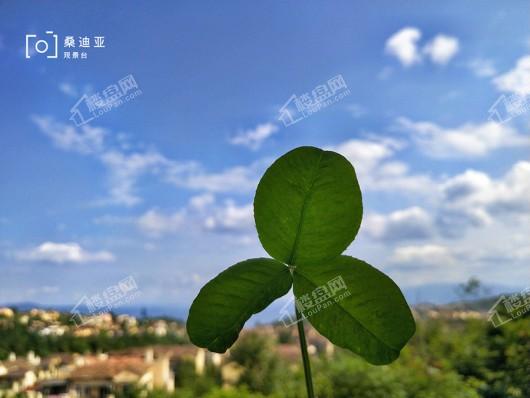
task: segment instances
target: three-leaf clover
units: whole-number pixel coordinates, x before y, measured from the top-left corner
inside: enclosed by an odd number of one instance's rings
[[[222,353],[232,346],[247,320],[293,288],[296,299],[311,294],[318,288],[340,276],[350,294],[319,311],[302,312],[317,331],[339,346],[351,350],[373,364],[386,364],[395,360],[404,346],[415,332],[415,323],[410,310],[398,286],[385,274],[361,260],[342,254],[356,236],[362,220],[362,201],[361,192],[353,166],[341,154],[312,147],[300,147],[289,152],[278,159],[268,168],[258,185],[254,200],[254,218],[260,242],[273,259],[261,258],[251,259],[235,264],[222,272],[203,287],[191,306],[187,322],[187,331],[192,342],[211,351]]]

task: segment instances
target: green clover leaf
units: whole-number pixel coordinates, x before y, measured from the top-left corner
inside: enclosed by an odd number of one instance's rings
[[[245,323],[252,315],[261,311],[278,298],[286,294],[292,286],[297,301],[327,286],[332,280],[340,280],[342,295],[325,297],[324,302],[300,311],[313,326],[333,343],[354,352],[373,364],[387,364],[398,358],[401,350],[415,332],[415,323],[410,310],[399,288],[388,276],[365,262],[342,254],[356,236],[362,221],[362,196],[353,166],[341,154],[312,147],[300,147],[289,152],[278,159],[268,168],[258,185],[254,201],[254,217],[259,238],[264,248],[274,259],[253,259],[244,261],[228,268],[204,286],[192,304],[187,322],[187,330],[192,343],[215,352],[225,352],[236,340]],[[308,393],[312,397],[311,379],[303,329],[299,326]],[[298,308],[296,313],[300,321],[301,315]]]

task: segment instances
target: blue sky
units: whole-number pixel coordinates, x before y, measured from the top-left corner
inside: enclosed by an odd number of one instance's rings
[[[204,282],[238,260],[266,255],[258,243],[253,224],[251,203],[258,178],[275,158],[297,146],[312,145],[333,149],[346,155],[357,169],[364,197],[365,215],[360,233],[348,251],[390,274],[401,286],[461,282],[473,275],[487,282],[526,287],[529,282],[530,169],[528,112],[501,123],[489,120],[489,110],[501,95],[513,100],[530,94],[530,3],[519,1],[509,3],[446,1],[442,10],[423,2],[334,3],[332,7],[319,2],[229,2],[221,5],[217,2],[54,3],[40,2],[3,2],[0,6],[0,160],[0,302],[34,301],[46,304],[71,304],[132,274],[143,294],[137,303],[187,305]],[[341,74],[350,92],[345,98],[288,127],[278,120],[280,108],[291,96],[305,93]],[[84,94],[91,96],[132,74],[141,94],[84,125],[76,127],[69,111]],[[105,48],[87,48],[87,59],[64,59],[64,37],[103,36]],[[33,51],[25,58],[26,34],[50,39],[49,30],[58,35],[58,60]]]

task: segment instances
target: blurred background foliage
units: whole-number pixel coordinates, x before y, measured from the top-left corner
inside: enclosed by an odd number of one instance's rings
[[[485,319],[454,319],[417,316],[417,333],[394,363],[384,366],[373,366],[351,353],[337,348],[332,355],[311,355],[316,394],[320,398],[530,398],[530,316],[521,317],[496,328]],[[303,370],[298,356],[289,360],[277,354],[276,345],[288,343],[296,346],[296,332],[279,326],[275,335],[264,335],[248,329],[229,352],[229,360],[242,371],[236,385],[226,388],[223,384],[220,369],[212,366],[201,375],[195,373],[193,364],[183,361],[175,371],[176,390],[172,393],[160,391],[129,391],[126,397],[177,398],[259,398],[263,397],[282,398],[305,397]],[[50,337],[33,333],[24,327],[15,324],[7,328],[0,328],[0,355],[6,357],[9,352],[23,354],[31,349],[43,356],[55,352],[98,352],[154,344],[186,344],[186,338],[181,336],[123,335],[118,338],[104,334],[83,338],[72,336]]]
[[[311,357],[317,397],[324,398],[530,398],[530,318],[526,317],[495,328],[483,320],[465,320],[427,319],[418,321],[418,331],[399,359],[391,365],[377,367],[368,364],[360,358],[340,349],[331,357]],[[232,359],[245,368],[238,386],[231,389],[224,389],[218,384],[220,379],[213,371],[203,376],[192,376],[186,380],[181,379],[174,397],[236,398],[283,397],[292,398],[305,396],[302,368],[285,362],[276,356],[271,347],[279,341],[252,333],[248,333],[242,337],[231,352]],[[153,397],[165,397],[168,393],[152,393]],[[285,339],[284,335],[277,339]]]

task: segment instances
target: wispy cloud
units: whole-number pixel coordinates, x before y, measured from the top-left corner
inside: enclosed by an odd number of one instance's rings
[[[70,151],[85,154],[94,154],[102,151],[104,147],[104,140],[107,133],[105,129],[98,127],[93,127],[89,125],[85,125],[80,128],[76,128],[72,126],[57,122],[51,117],[33,115],[31,119],[45,135],[49,137],[53,144],[58,148],[66,151]]]
[[[79,244],[74,242],[60,243],[47,241],[35,247],[19,251],[15,253],[15,257],[20,260],[27,261],[49,262],[62,264],[63,263],[77,263],[100,262],[109,262],[114,261],[115,258],[113,254],[107,251],[98,251],[92,252],[82,248]]]
[[[365,108],[359,104],[357,104],[353,103],[346,106],[347,111],[355,118],[357,119],[365,115],[367,112]]]
[[[100,225],[121,225],[134,226],[142,233],[151,238],[161,238],[165,236],[181,233],[189,233],[194,230],[200,234],[206,232],[223,233],[235,235],[246,234],[254,228],[253,208],[252,204],[239,205],[232,199],[226,199],[219,204],[214,195],[207,193],[191,197],[187,205],[175,210],[165,210],[157,208],[152,208],[137,216],[121,217],[109,215],[96,218],[94,222]]]
[[[530,55],[526,55],[526,56],[519,58],[514,68],[503,74],[493,79],[493,82],[500,91],[509,92],[521,95],[526,95],[530,94]]]
[[[113,205],[134,206],[142,202],[137,186],[140,179],[145,176],[156,176],[160,182],[194,191],[217,192],[249,192],[256,187],[259,173],[264,167],[263,161],[259,161],[247,166],[237,166],[217,172],[208,172],[200,163],[193,161],[179,161],[167,157],[157,150],[153,149],[138,151],[130,151],[125,149],[117,136],[117,144],[112,144],[112,136],[111,132],[103,128],[86,125],[79,127],[57,122],[52,117],[38,116],[33,116],[32,120],[57,148],[65,151],[78,153],[92,156],[106,168],[109,192],[107,197],[95,199],[90,203],[99,206]]]
[[[149,235],[155,237],[159,237],[163,235],[176,232],[184,225],[185,219],[185,212],[181,210],[170,214],[165,214],[156,209],[150,209],[139,217],[136,221],[136,223],[140,230]]]
[[[228,200],[222,205],[213,210],[213,214],[206,218],[204,222],[205,228],[212,231],[231,232],[240,232],[249,231],[254,227],[253,208],[253,204],[248,204],[241,206],[237,206],[232,200]]]
[[[250,192],[256,187],[259,177],[259,173],[264,167],[263,161],[258,161],[246,166],[236,166],[217,172],[208,172],[200,165],[196,163],[184,170],[180,167],[176,169],[170,168],[166,176],[166,180],[178,187],[183,187],[190,190],[211,192],[216,193],[239,193]]]
[[[161,169],[168,167],[171,163],[168,159],[156,151],[151,151],[126,154],[116,150],[111,150],[101,154],[99,158],[109,171],[109,179],[110,191],[108,197],[95,202],[100,205],[109,204],[133,206],[141,202],[141,198],[136,193],[136,184],[139,178],[147,174],[155,174],[159,173]]]
[[[63,82],[59,84],[59,90],[66,95],[70,97],[75,98],[80,97],[79,91],[77,89],[74,85],[66,82]]]
[[[478,77],[484,78],[485,77],[490,77],[496,75],[497,72],[492,61],[488,59],[480,58],[476,58],[467,63],[467,67]]]
[[[394,159],[395,154],[405,147],[406,143],[402,141],[383,137],[372,137],[368,139],[352,139],[328,148],[340,153],[347,158],[354,165],[361,184],[365,190],[374,191],[396,191],[405,194],[411,194],[430,195],[433,190],[433,182],[429,176],[421,174],[416,174],[410,173],[409,166],[405,163]]]
[[[450,266],[456,264],[456,259],[448,248],[441,245],[430,244],[417,246],[412,245],[399,247],[395,249],[390,260],[395,264],[406,265],[417,267],[428,266],[426,267],[439,266]]]
[[[448,128],[426,121],[415,122],[403,117],[396,119],[396,129],[408,132],[421,151],[430,157],[439,158],[471,158],[482,157],[497,149],[503,148],[529,146],[530,138],[520,134],[513,128],[507,125],[493,122],[486,122],[477,124],[467,123],[460,126]]]
[[[247,147],[253,150],[259,149],[264,142],[266,140],[278,131],[279,129],[277,125],[273,123],[265,123],[257,126],[253,129],[242,131],[230,139],[229,142],[234,145],[238,145]]]
[[[208,192],[203,194],[197,195],[190,198],[189,203],[190,208],[201,213],[203,212],[215,203],[216,198],[213,194]]]

